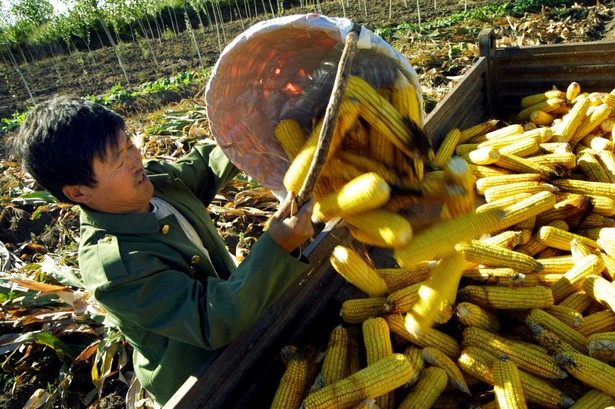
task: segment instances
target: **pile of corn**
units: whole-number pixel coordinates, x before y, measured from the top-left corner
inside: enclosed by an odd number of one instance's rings
[[[287,366],[271,408],[411,408],[456,407],[506,408],[545,407],[602,408],[615,407],[615,219],[615,152],[613,135],[615,92],[584,94],[576,82],[564,90],[551,90],[522,99],[518,124],[500,124],[494,119],[468,129],[452,129],[433,155],[427,148],[410,149],[412,138],[391,139],[391,128],[378,125],[392,118],[407,126],[412,117],[396,102],[394,90],[373,90],[361,82],[362,95],[381,97],[369,107],[388,107],[370,116],[352,81],[349,86],[326,167],[314,193],[317,199],[316,213],[322,220],[341,216],[356,241],[392,249],[398,268],[378,268],[352,247],[338,245],[331,255],[332,266],[349,281],[365,293],[366,297],[344,301],[341,312],[343,324],[333,329],[322,362],[309,362],[297,347],[285,347],[284,360]],[[402,209],[410,204],[430,200],[443,203],[441,221],[429,226],[412,227]],[[314,155],[314,136],[306,138],[291,158]],[[357,166],[369,160],[394,170],[387,176],[378,169]],[[290,167],[287,181],[301,179],[297,169],[303,169],[296,158]],[[351,148],[361,159],[349,164]],[[370,185],[369,200],[359,196]],[[367,133],[366,141],[353,135],[359,132]],[[393,144],[385,150],[369,146]]]

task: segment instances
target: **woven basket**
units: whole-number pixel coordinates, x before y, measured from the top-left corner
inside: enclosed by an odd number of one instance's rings
[[[327,17],[315,14],[306,14],[281,17],[257,23],[234,39],[222,52],[213,70],[205,95],[210,128],[217,142],[238,168],[272,191],[280,199],[286,194],[282,181],[290,162],[275,138],[274,127],[283,118],[293,118],[302,124],[307,133],[311,132],[314,119],[323,115],[330,97],[338,64],[343,50],[345,37],[355,25],[348,19]],[[406,59],[390,45],[365,27],[361,27],[351,74],[360,76],[376,88],[391,86],[398,70],[405,74],[416,90],[418,100],[422,101],[421,90],[416,72]]]

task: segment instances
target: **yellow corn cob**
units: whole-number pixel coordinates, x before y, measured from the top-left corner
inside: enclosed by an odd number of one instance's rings
[[[558,306],[572,309],[582,314],[589,308],[593,301],[590,296],[583,292],[575,292],[557,304]]]
[[[403,351],[404,354],[409,360],[413,366],[416,375],[407,383],[412,385],[419,377],[421,373],[425,367],[425,362],[422,356],[422,348],[412,344],[408,344]]]
[[[464,325],[470,327],[477,327],[493,333],[498,333],[500,329],[500,323],[496,315],[492,313],[488,310],[484,309],[479,306],[469,302],[459,302],[456,307],[456,314],[459,321]]]
[[[470,170],[477,178],[482,177],[490,176],[503,175],[513,173],[507,170],[495,167],[479,165],[471,163],[468,163]]]
[[[543,273],[534,273],[530,274],[524,275],[524,278],[517,285],[521,287],[525,287],[542,286],[550,287],[561,278],[561,274]]]
[[[344,140],[344,148],[347,152],[351,152],[358,155],[366,155],[368,151],[369,143],[369,136],[368,129],[361,121],[357,121],[357,125],[349,130]],[[337,153],[339,154],[339,150]]]
[[[445,256],[440,260],[439,264],[434,267],[429,278],[420,285],[418,292],[419,298],[410,311],[406,314],[405,323],[407,331],[418,337],[427,328],[431,327],[434,323],[438,310],[438,306],[447,301],[454,301],[454,299],[462,273],[464,265],[464,256],[456,252]]]
[[[551,153],[529,157],[525,158],[528,163],[532,163],[537,165],[554,169],[558,166],[563,167],[566,169],[574,169],[577,164],[577,158],[575,154],[571,152],[554,152],[556,153]]]
[[[545,309],[545,311],[561,321],[572,328],[576,328],[580,327],[583,323],[583,315],[579,312],[572,308],[560,305],[555,305]]]
[[[609,332],[599,333],[590,335],[587,342],[589,355],[594,358],[604,362],[611,363],[615,362],[615,332]]]
[[[330,261],[333,268],[348,281],[367,294],[372,297],[381,297],[387,294],[388,290],[384,281],[370,265],[354,250],[348,247],[341,245],[337,245],[333,250],[330,257]]]
[[[577,164],[582,172],[586,175],[588,181],[607,183],[611,183],[607,173],[595,156],[586,149],[579,154],[577,160]]]
[[[299,408],[305,393],[307,385],[308,365],[307,361],[301,352],[294,346],[285,346],[281,352],[282,360],[286,367],[275,394],[271,407],[273,409],[295,409]]]
[[[499,408],[516,409],[527,409],[527,405],[523,391],[520,375],[516,365],[508,356],[499,356],[493,364],[492,367],[494,383],[494,390]]]
[[[615,379],[615,367],[591,357],[575,351],[565,351],[554,356],[555,360],[568,372],[574,377],[584,383],[594,388],[603,392],[612,397],[615,397],[615,390],[613,387],[613,379]]]
[[[563,123],[556,127],[551,127],[554,131],[554,136],[561,138],[565,142],[569,142],[585,117],[591,101],[587,98],[581,98],[575,102],[572,108],[566,117]]]
[[[356,154],[346,151],[338,151],[338,157],[344,162],[350,164],[364,173],[372,172],[377,174],[382,178],[389,183],[398,183],[398,177],[395,172],[395,171],[384,164],[378,161],[362,155]]]
[[[482,234],[493,232],[498,226],[502,213],[501,209],[494,209],[479,213],[467,213],[460,216],[455,219],[438,223],[416,234],[407,246],[394,250],[394,256],[398,263],[401,267],[410,268],[420,262],[426,260],[431,260],[440,258],[455,251],[454,245],[459,242],[471,239],[479,236]]]
[[[400,214],[380,209],[375,209],[358,214],[344,217],[344,219],[350,226],[351,235],[356,239],[366,244],[389,248],[395,248],[402,247],[408,244],[412,237],[412,228],[409,222]]]
[[[412,388],[408,394],[399,405],[398,409],[428,409],[432,408],[436,401],[447,385],[447,375],[445,371],[438,367],[433,366],[425,369],[422,373],[417,383]]]
[[[578,127],[568,142],[574,147],[593,130],[598,127],[599,127],[601,122],[611,115],[611,107],[606,104],[602,104],[593,109],[590,115],[588,115]]]
[[[425,361],[431,365],[443,369],[448,377],[448,383],[452,385],[454,389],[467,394],[472,395],[459,368],[454,361],[437,348],[433,347],[425,347],[422,351],[422,355]]]
[[[615,280],[615,257],[605,253],[599,252],[598,255],[602,260],[605,264],[605,268],[602,273],[604,277],[608,279],[613,283]]]
[[[573,267],[562,276],[551,288],[551,289],[555,303],[558,303],[573,293],[579,290],[588,276],[598,274],[604,269],[605,265],[601,258],[594,254],[590,254],[575,263]]]
[[[520,111],[517,116],[519,122],[525,122],[529,120],[529,117],[532,112],[539,110],[546,112],[551,112],[563,105],[565,102],[565,100],[561,98],[550,98],[545,101],[540,102],[525,108]]]
[[[365,347],[366,360],[368,366],[393,353],[390,333],[387,322],[381,317],[376,318],[370,318],[364,321],[362,325],[363,338]],[[376,397],[376,404],[382,409],[394,408],[394,397],[392,392]]]
[[[548,247],[545,243],[541,241],[538,233],[534,233],[528,242],[517,247],[515,250],[519,252],[527,255],[534,256],[543,250]],[[547,225],[567,231],[569,228],[567,224],[562,220],[552,220],[554,221],[549,221]],[[549,211],[547,210],[541,213],[537,218]]]
[[[357,76],[349,76],[347,83],[346,96],[357,99],[361,105],[361,110],[360,114],[371,126],[376,128],[399,149],[411,158],[415,157],[429,159],[433,154],[427,140],[424,136],[417,133],[419,127],[413,126],[411,122],[405,121],[399,112],[384,98],[377,93],[369,83]]]
[[[275,127],[275,134],[276,138],[285,152],[289,160],[293,160],[299,152],[306,141],[306,138],[304,130],[298,122],[292,119],[282,119]]]
[[[595,300],[611,310],[611,311],[615,311],[615,285],[598,275],[589,275],[584,279],[582,286],[583,290],[591,297]]]
[[[493,147],[478,147],[469,152],[460,156],[470,164],[479,165],[490,165],[496,163],[500,157],[500,153],[498,149]]]
[[[401,268],[377,268],[376,271],[384,280],[390,292],[392,293],[406,287],[420,282],[426,280],[429,276],[432,269],[437,263],[433,261],[429,261],[420,263],[413,268],[409,269]]]
[[[527,181],[523,182],[511,183],[506,185],[492,186],[486,189],[484,193],[484,196],[487,202],[490,202],[501,199],[505,197],[525,192],[533,195],[540,192],[556,192],[560,190],[553,185],[545,182]]]
[[[550,247],[553,247],[558,249],[570,251],[570,243],[572,239],[577,239],[591,247],[598,248],[599,246],[595,240],[589,239],[580,235],[573,233],[551,226],[542,226],[539,230],[539,239],[545,244]]]
[[[447,185],[447,194],[444,199],[444,205],[446,206],[451,217],[455,218],[462,214],[471,212],[475,209],[476,205],[475,184],[476,178],[471,172],[466,162],[462,159],[458,157],[453,157],[445,164],[445,181]]]
[[[413,367],[407,357],[399,353],[394,353],[346,378],[312,393],[308,394],[304,402],[304,409],[347,408],[357,404],[366,399],[373,399],[389,392],[403,385],[414,376]]]
[[[548,142],[540,144],[541,150],[547,153],[572,153],[572,148],[569,143],[563,142]],[[540,155],[535,155],[538,156]]]
[[[368,297],[366,298],[355,298],[346,300],[342,302],[340,314],[341,318],[347,323],[352,324],[358,324],[363,322],[370,317],[376,317],[384,312],[386,298],[382,297]]]
[[[328,342],[327,348],[321,369],[321,373],[324,381],[324,385],[330,385],[346,377],[348,368],[348,340],[349,338],[347,329],[341,326],[337,326],[331,331]]]
[[[537,258],[538,261],[544,266],[543,273],[558,273],[563,274],[567,272],[571,268],[574,266],[574,261],[570,255],[565,256],[561,256],[542,258]]]
[[[404,314],[410,311],[414,304],[418,301],[419,297],[418,291],[422,284],[420,281],[419,283],[413,284],[393,292],[387,296],[385,304],[385,312],[388,313]]]
[[[579,229],[594,228],[611,227],[615,226],[615,219],[603,216],[596,213],[591,213],[586,216],[584,215],[578,215],[567,218],[567,222],[572,226],[578,231]]]
[[[462,156],[462,157],[479,148],[479,145],[476,143],[466,143],[462,144],[458,144],[456,145],[454,153],[458,156]]]
[[[459,355],[460,351],[459,345],[456,339],[445,333],[434,328],[426,328],[418,338],[406,330],[405,325],[405,320],[403,316],[399,314],[387,314],[383,316],[386,320],[392,333],[396,334],[403,339],[413,343],[421,347],[433,346],[439,349],[452,359],[456,359]]]
[[[519,231],[513,230],[506,230],[494,236],[481,239],[483,243],[494,246],[508,249],[512,249],[518,245],[521,241],[521,237],[522,233],[519,229]]]
[[[470,280],[478,283],[476,284],[503,285],[508,286],[522,282],[526,275],[511,268],[497,268],[477,267],[475,268],[466,268],[463,272],[463,277]]]
[[[452,156],[459,141],[461,134],[460,130],[458,128],[454,128],[447,133],[441,143],[435,154],[433,165],[438,168],[442,168],[449,160]]]
[[[484,134],[484,139],[487,140],[496,139],[510,136],[511,135],[518,135],[523,134],[524,130],[522,125],[518,124],[512,124],[488,132]]]
[[[583,325],[577,328],[578,332],[587,337],[599,333],[615,331],[615,313],[609,310],[604,310],[585,315]]]
[[[527,136],[519,135],[519,139],[511,143],[511,141],[504,146],[498,148],[500,155],[515,155],[521,157],[526,157],[534,154],[539,151],[540,147],[540,143],[542,142],[542,138],[539,133],[538,135]]]
[[[615,408],[615,400],[608,395],[600,391],[595,389],[591,389],[578,399],[576,401],[574,405],[569,408],[572,409],[597,409],[604,408],[611,409]]]
[[[476,212],[479,213],[483,211],[488,209],[499,208],[503,209],[507,207],[520,202],[532,196],[531,194],[525,192],[505,197],[501,199],[488,203],[482,204],[476,208]],[[515,219],[519,221],[514,221],[511,226],[525,220],[525,216]]]
[[[553,305],[553,298],[550,289],[545,287],[514,287],[484,286],[468,285],[458,291],[458,296],[460,300],[470,302],[486,308],[501,309],[512,309],[546,308]]]
[[[536,222],[539,225],[547,224],[557,220],[564,220],[576,215],[591,212],[592,208],[591,200],[589,198],[581,196],[571,197],[572,198],[562,200],[556,203],[555,204],[552,209],[547,210],[538,215]]]
[[[392,105],[399,111],[402,116],[411,120],[420,125],[422,124],[423,117],[422,110],[422,102],[420,96],[420,90],[416,90],[403,73],[398,70],[392,92],[391,99]]]
[[[609,179],[610,183],[615,183],[615,153],[611,150],[603,150],[598,153],[598,159]]]
[[[551,125],[556,117],[555,116],[541,110],[537,110],[530,113],[529,117],[529,121],[534,124],[540,126],[547,126]]]
[[[576,263],[577,262],[587,255],[594,254],[598,255],[599,252],[594,248],[591,247],[575,238],[575,239],[571,240],[571,254]]]
[[[529,403],[534,403],[543,407],[556,409],[562,407],[568,407],[572,405],[574,401],[560,390],[556,388],[549,383],[539,378],[526,373],[523,371],[519,371],[520,378],[525,397]],[[463,371],[472,376],[477,378],[486,383],[492,385],[494,384],[492,366],[496,359],[496,357],[480,348],[471,346],[464,348],[458,360],[458,364]]]
[[[465,256],[465,260],[490,267],[507,267],[512,268],[522,273],[529,273],[538,272],[543,269],[542,265],[532,257],[512,250],[488,244],[479,240],[471,240],[464,242],[458,243],[455,248]]]
[[[301,188],[306,177],[315,154],[316,146],[307,146],[302,148],[291,163],[283,178],[283,183],[287,191],[297,194]]]
[[[566,94],[565,98],[568,103],[573,103],[573,102],[581,93],[581,88],[579,83],[574,81],[568,85],[568,86],[566,90]]]
[[[549,90],[541,93],[533,94],[529,95],[522,98],[520,103],[522,108],[526,108],[551,98],[559,98],[563,99],[566,98],[566,93],[562,91],[558,90]]]
[[[531,374],[548,379],[561,379],[566,377],[567,375],[547,353],[538,349],[532,348],[528,348],[526,344],[509,339],[476,327],[467,327],[463,331],[462,347],[472,346],[481,348],[495,356],[504,355],[508,356],[517,365],[519,369]]]
[[[560,201],[577,197],[585,197],[589,198],[592,204],[594,213],[607,217],[615,215],[615,201],[613,197],[604,196],[585,193],[580,193],[560,192],[556,193],[556,197],[557,201]],[[589,181],[584,183],[590,183]]]
[[[327,219],[334,217],[344,217],[354,215],[378,208],[384,204],[389,200],[391,188],[384,179],[375,173],[368,172],[348,182],[339,190],[327,196],[315,204],[314,209],[314,214],[321,214]]]
[[[536,162],[528,158],[524,158],[514,155],[500,153],[498,160],[495,163],[496,166],[516,173],[537,173],[545,176],[551,178],[558,176],[558,172],[554,169],[548,166]]]
[[[598,154],[604,151],[608,151],[612,153],[615,148],[615,144],[611,140],[597,134],[588,134],[580,142],[582,145],[591,149]],[[615,121],[615,118],[607,118],[611,120]],[[605,121],[601,122],[604,123]]]
[[[541,175],[533,173],[524,173],[520,174],[515,174],[496,176],[484,177],[476,179],[476,189],[477,193],[484,195],[486,189],[491,187],[517,183],[522,182],[544,182],[545,178]]]
[[[463,143],[468,140],[479,135],[483,135],[495,129],[499,121],[499,120],[495,119],[491,119],[481,123],[465,129],[461,130],[461,133],[459,143]]]
[[[390,167],[393,167],[395,160],[395,152],[396,148],[389,139],[382,135],[376,127],[370,127],[368,131],[369,135],[369,157]]]
[[[586,347],[587,338],[577,331],[541,309],[532,308],[526,319],[526,323],[531,321],[552,332],[555,334],[565,342],[569,344],[578,351],[583,353],[587,353],[587,345]]]

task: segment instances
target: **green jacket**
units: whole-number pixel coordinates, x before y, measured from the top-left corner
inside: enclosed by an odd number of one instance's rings
[[[160,161],[146,161],[146,169],[155,188],[155,195],[175,206],[193,225],[210,254],[211,262],[188,240],[173,215],[158,221],[152,213],[112,215],[96,212],[83,208],[81,214],[81,240],[79,252],[80,268],[87,288],[107,311],[109,320],[118,326],[134,349],[133,362],[139,381],[163,405],[182,384],[214,350],[227,345],[249,327],[268,305],[308,268],[307,264],[298,260],[279,247],[267,233],[262,234],[246,258],[237,268],[206,209],[220,188],[239,173],[219,148],[209,145],[196,148],[173,164]]]

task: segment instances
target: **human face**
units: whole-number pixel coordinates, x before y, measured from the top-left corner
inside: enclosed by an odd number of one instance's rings
[[[141,154],[130,138],[124,131],[120,130],[117,135],[118,145],[114,148],[108,147],[105,160],[95,157],[93,161],[93,171],[97,183],[93,187],[78,185],[78,196],[74,200],[87,206],[93,210],[106,213],[144,213],[150,211],[150,203],[153,193],[153,186],[144,171]]]

